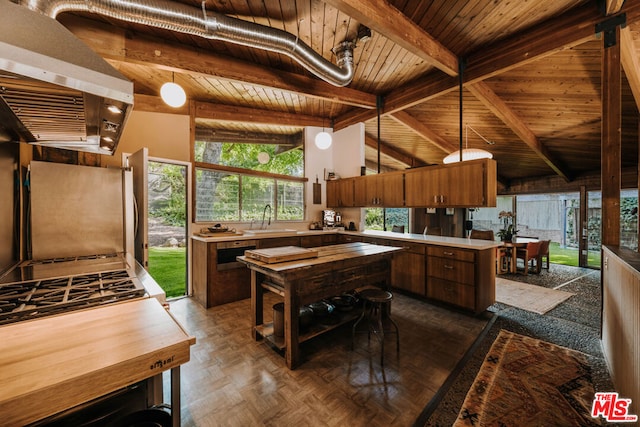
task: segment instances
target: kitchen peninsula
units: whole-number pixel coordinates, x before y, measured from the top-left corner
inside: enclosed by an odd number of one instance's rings
[[[306,231],[285,230],[287,231],[256,234],[249,233],[214,237],[192,236],[193,250],[193,285],[194,297],[207,308],[217,305],[221,299],[230,302],[228,296],[233,295],[235,300],[249,298],[251,294],[249,270],[242,265],[234,265],[234,269],[221,268],[218,264],[218,245],[225,249],[231,245],[236,247],[261,248],[288,246],[315,247],[337,244],[359,242],[389,246],[400,246],[406,249],[394,255],[391,274],[391,287],[415,296],[425,298],[476,313],[482,312],[495,301],[495,248],[501,246],[500,242],[474,239],[374,231],[357,232],[347,231]]]

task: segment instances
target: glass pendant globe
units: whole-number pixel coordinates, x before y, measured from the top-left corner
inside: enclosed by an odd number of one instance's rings
[[[323,131],[316,134],[315,139],[315,143],[318,148],[323,150],[327,149],[331,146],[332,142],[332,138],[330,134],[324,131]]]
[[[175,108],[183,106],[186,101],[186,94],[182,87],[175,83],[171,82],[166,82],[168,83],[163,84],[160,91],[163,101],[168,105]]]

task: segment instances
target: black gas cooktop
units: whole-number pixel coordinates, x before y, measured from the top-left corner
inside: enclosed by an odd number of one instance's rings
[[[18,268],[23,279],[27,276],[31,279],[0,283],[0,325],[56,314],[68,311],[97,306],[124,300],[142,297],[145,293],[144,287],[130,272],[128,268],[108,268],[121,265],[111,256],[101,256],[80,259],[75,257],[51,260],[27,261]],[[32,270],[41,266],[55,264],[55,268],[49,268],[34,275]],[[92,270],[87,273],[79,273],[62,275],[58,274],[65,271],[70,272],[87,269]],[[95,260],[101,260],[102,264],[97,264]]]

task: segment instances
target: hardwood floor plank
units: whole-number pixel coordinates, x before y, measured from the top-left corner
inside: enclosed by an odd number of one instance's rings
[[[380,366],[380,345],[374,336],[368,345],[366,334],[356,334],[355,350],[351,351],[351,326],[347,325],[301,344],[302,364],[294,371],[287,369],[284,358],[262,341],[255,342],[251,336],[249,299],[206,309],[188,297],[170,302],[170,311],[197,340],[191,351],[191,361],[182,367],[182,426],[245,426],[252,425],[284,426],[339,425],[362,426],[411,426],[487,322],[487,318],[455,312],[395,293],[391,314],[400,328],[400,354],[396,353],[395,335],[389,333],[385,340],[384,368]],[[271,323],[273,315],[272,305],[282,299],[277,295],[268,292],[265,296],[264,320]]]

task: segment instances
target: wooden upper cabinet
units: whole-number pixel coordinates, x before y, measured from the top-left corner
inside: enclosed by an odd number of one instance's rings
[[[337,180],[327,181],[327,187],[326,191],[327,205],[329,207],[351,207],[355,206],[354,201],[354,178],[346,178]]]
[[[454,207],[495,207],[497,200],[497,184],[496,161],[489,159],[483,159],[440,166],[425,167],[401,172],[393,172],[327,181],[327,206],[332,207]]]
[[[403,172],[391,172],[380,174],[370,175],[354,178],[354,196],[355,206],[366,207],[404,207],[404,176]]]
[[[496,205],[497,189],[496,162],[490,159],[474,160],[443,166],[427,167],[405,172],[406,205],[410,207],[488,207]]]

